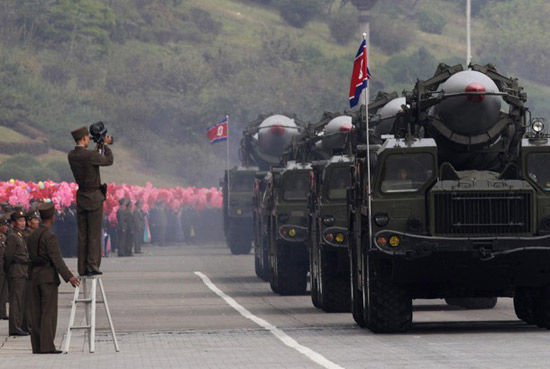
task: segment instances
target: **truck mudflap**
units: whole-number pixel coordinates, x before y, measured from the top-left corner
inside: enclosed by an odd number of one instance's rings
[[[373,241],[373,246],[377,251],[390,256],[399,256],[408,259],[413,259],[431,256],[435,254],[456,253],[466,253],[477,255],[480,260],[490,260],[498,256],[519,253],[524,253],[532,251],[544,252],[548,252],[550,257],[550,235],[536,236],[498,237],[442,237],[413,234],[390,230],[382,230],[375,234]]]

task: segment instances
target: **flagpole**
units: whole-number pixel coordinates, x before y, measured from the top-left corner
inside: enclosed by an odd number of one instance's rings
[[[471,54],[471,0],[467,0],[466,5],[466,24],[467,30],[466,28],[467,38],[467,49],[466,64],[466,68],[470,65],[472,57]]]
[[[372,246],[372,207],[371,178],[370,148],[369,116],[368,110],[369,102],[369,85],[367,81],[367,85],[364,90],[365,110],[366,141],[367,149],[367,190],[368,212],[369,241],[369,250]],[[367,32],[363,33],[363,38],[366,43],[367,63],[366,70],[368,74],[368,53],[369,45],[368,41],[369,29],[369,25],[367,22],[366,27]]]
[[[230,181],[229,160],[229,150],[230,152],[229,146],[230,142],[229,127],[229,115],[225,116],[227,122],[226,127],[226,132],[227,136],[226,141],[226,163],[227,183],[227,194],[228,200],[227,204],[229,209],[230,199],[230,192],[231,194],[230,187]]]

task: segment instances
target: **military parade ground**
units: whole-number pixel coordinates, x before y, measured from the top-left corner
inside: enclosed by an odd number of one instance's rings
[[[29,337],[8,337],[8,321],[0,321],[0,368],[133,368],[404,368],[519,368],[547,368],[547,350],[550,340],[546,331],[519,321],[515,316],[511,298],[501,298],[493,310],[465,310],[450,307],[441,300],[418,300],[414,302],[413,328],[405,334],[376,335],[357,326],[349,313],[325,313],[312,306],[310,296],[280,296],[273,293],[268,284],[256,277],[253,268],[253,255],[232,255],[226,246],[221,244],[145,246],[143,254],[133,258],[107,258],[103,260],[104,281],[120,345],[120,353],[115,353],[107,330],[98,330],[96,353],[90,354],[82,335],[74,334],[68,355],[32,355]],[[65,334],[73,291],[67,283],[60,287],[58,328],[55,345],[60,348]],[[98,307],[98,328],[108,328],[103,312]],[[68,258],[67,263],[72,270],[76,267],[76,258]],[[218,289],[224,293],[221,298],[217,293]]]

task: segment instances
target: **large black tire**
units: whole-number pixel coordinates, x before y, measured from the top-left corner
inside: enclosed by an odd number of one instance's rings
[[[537,320],[536,318],[537,314],[536,310],[540,302],[539,291],[533,288],[523,287],[518,287],[515,292],[514,300],[514,309],[517,316],[520,320],[522,320],[528,324],[536,324]]]
[[[317,308],[321,309],[319,298],[319,285],[317,275],[317,268],[315,262],[315,256],[313,251],[312,253],[313,247],[310,249],[309,260],[309,266],[310,264],[309,273],[310,280],[311,296],[312,304]]]
[[[366,261],[368,278],[364,285],[366,289],[367,296],[366,317],[366,324],[369,329],[376,333],[396,333],[408,331],[412,324],[412,299],[407,292],[392,282],[386,273],[383,272],[379,261],[373,260],[368,257]]]
[[[277,242],[274,248],[272,255],[273,259],[270,264],[271,268],[270,283],[273,292],[283,295],[305,295],[307,290],[307,270],[308,266],[307,259],[297,251],[302,246],[298,245],[289,245]]]
[[[257,248],[255,245],[255,254],[254,258],[255,264],[255,274],[260,278],[264,280],[265,280],[264,277],[265,273],[262,267],[262,264],[260,260],[260,256],[257,250]]]
[[[229,230],[227,238],[227,243],[229,247],[232,254],[237,255],[244,255],[249,254],[252,246],[251,240],[247,236],[243,237],[235,233],[235,231]]]
[[[318,252],[318,264],[319,268],[318,272],[319,290],[319,297],[321,308],[322,309],[327,312],[350,312],[351,308],[350,289],[350,284],[347,276],[338,275],[338,262],[337,258],[331,258],[329,253],[325,250],[321,249]]]
[[[448,305],[451,305],[461,307],[465,309],[479,310],[484,309],[492,309],[496,306],[498,298],[496,297],[489,297],[487,298],[483,297],[478,298],[446,298],[445,300]]]
[[[538,289],[535,293],[534,298],[535,304],[535,323],[541,328],[550,329],[550,286],[549,286]]]
[[[357,257],[356,239],[353,227],[353,221],[350,221],[350,225],[349,230],[350,234],[349,243],[350,241],[349,250],[350,276],[350,288],[351,310],[353,318],[357,325],[362,328],[366,328],[365,313],[362,291],[359,288],[358,282],[359,278],[357,266]],[[351,216],[349,220],[352,220]]]

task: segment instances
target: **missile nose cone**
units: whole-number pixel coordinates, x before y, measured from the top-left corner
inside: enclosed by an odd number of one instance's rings
[[[274,136],[283,136],[285,132],[285,128],[283,126],[279,125],[273,125],[270,129],[271,134]]]
[[[475,92],[479,93],[486,92],[485,88],[481,83],[477,82],[472,82],[465,87],[465,92]],[[475,102],[480,102],[484,100],[485,99],[485,95],[481,94],[479,95],[467,95],[467,99],[470,101]]]

